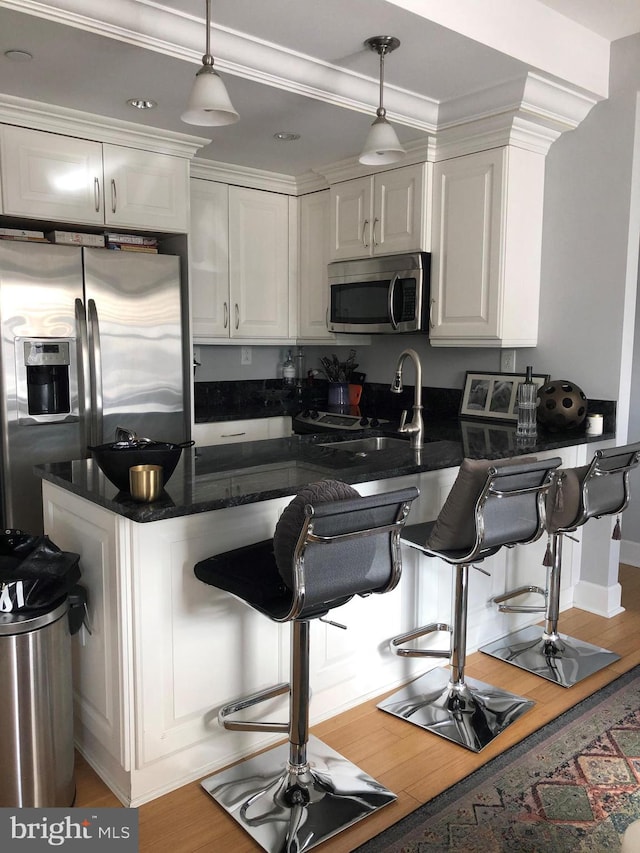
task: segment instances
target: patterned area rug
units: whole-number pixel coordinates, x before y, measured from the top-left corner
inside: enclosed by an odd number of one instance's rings
[[[636,667],[467,777],[358,849],[356,853],[502,853],[601,853],[620,850],[621,837],[629,823],[640,817],[640,667]]]

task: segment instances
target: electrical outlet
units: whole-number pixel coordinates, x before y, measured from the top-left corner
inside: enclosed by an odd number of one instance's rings
[[[500,362],[500,370],[504,373],[514,373],[516,370],[516,351],[513,349],[506,349],[501,351]]]
[[[251,347],[247,346],[243,346],[241,349],[241,365],[250,365],[252,362],[252,356]]]

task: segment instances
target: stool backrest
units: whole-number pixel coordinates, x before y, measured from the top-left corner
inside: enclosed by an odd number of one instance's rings
[[[353,596],[390,591],[398,583],[401,572],[400,534],[409,512],[412,501],[420,494],[416,488],[408,488],[384,494],[306,505],[305,510],[306,517],[293,554],[293,604],[289,618],[309,618],[343,603]]]
[[[590,518],[620,513],[627,507],[630,498],[629,473],[640,463],[640,442],[619,447],[597,450],[582,480],[580,500],[576,519],[569,529],[574,529],[584,523]]]
[[[476,541],[470,552],[465,556],[465,561],[472,561],[501,547],[532,542],[539,538],[544,529],[546,493],[550,487],[554,473],[561,463],[561,459],[557,457],[549,460],[538,460],[522,464],[489,468],[485,484],[477,500],[475,509]]]

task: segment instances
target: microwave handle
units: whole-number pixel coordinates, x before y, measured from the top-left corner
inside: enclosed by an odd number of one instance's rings
[[[400,275],[396,273],[390,282],[388,293],[388,315],[390,323],[394,331],[399,327],[393,313],[393,304],[395,287]]]

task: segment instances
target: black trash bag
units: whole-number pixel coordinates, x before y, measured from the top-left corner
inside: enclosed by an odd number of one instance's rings
[[[34,536],[19,530],[11,529],[0,534],[0,612],[19,612],[48,610],[64,599],[70,592],[81,576],[78,554],[62,551],[46,536]]]

